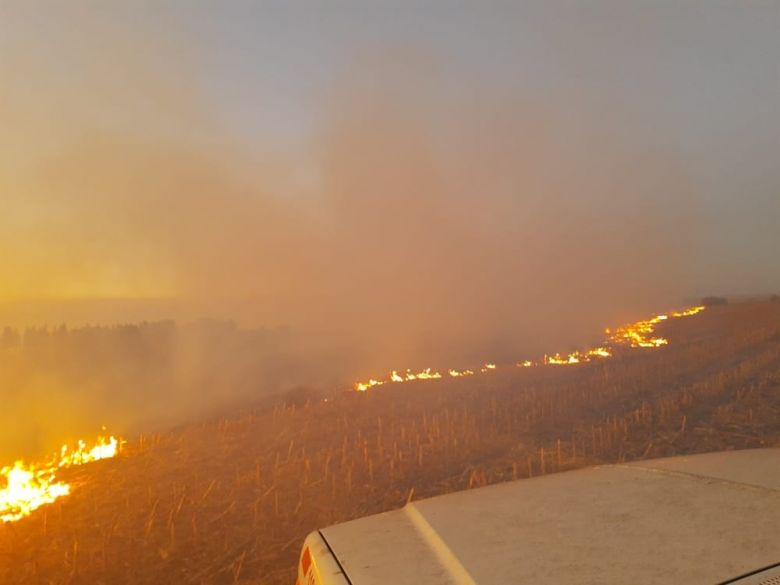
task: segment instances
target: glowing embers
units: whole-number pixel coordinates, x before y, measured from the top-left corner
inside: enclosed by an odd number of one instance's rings
[[[569,365],[589,362],[596,358],[604,358],[612,356],[612,352],[605,347],[598,347],[583,351],[576,351],[563,356],[558,353],[551,356],[544,355],[543,363],[553,365]],[[526,367],[525,364],[531,362],[523,362],[523,366]]]
[[[461,377],[474,375],[473,371],[468,369],[459,371],[453,369],[449,369],[448,372],[449,376],[454,377]]]
[[[704,310],[706,306],[697,306],[682,311],[676,312],[672,312],[672,317],[682,317],[691,316],[696,314]]]
[[[650,319],[623,326],[612,332],[608,328],[605,332],[609,335],[609,341],[616,344],[621,344],[628,345],[632,347],[657,347],[668,344],[668,340],[661,337],[652,337],[657,324],[668,319],[668,315],[659,315]]]
[[[366,382],[359,382],[355,383],[355,390],[362,392],[366,391],[372,387],[384,384],[384,382],[373,379],[371,379]]]
[[[620,327],[613,332],[607,328],[606,333],[609,335],[608,342],[619,345],[628,345],[631,347],[654,348],[669,344],[666,338],[654,336],[655,328],[658,324],[669,319],[669,315],[662,314],[649,319]],[[676,318],[692,316],[697,314],[706,308],[703,306],[697,306],[680,311],[671,312],[671,318]]]
[[[408,369],[405,373],[401,374],[395,370],[390,373],[389,378],[382,380],[370,379],[365,382],[358,382],[354,384],[355,390],[363,392],[373,387],[389,383],[395,383],[406,382],[416,380],[429,380],[442,378],[442,376],[438,371],[434,371],[430,367],[418,372],[413,372]],[[469,375],[458,371],[457,375]],[[448,373],[452,376],[453,369]],[[467,369],[463,372],[469,372]]]
[[[552,356],[544,356],[544,364],[561,365],[565,365],[576,364],[581,362],[578,351],[567,356],[562,356],[558,353]]]
[[[59,469],[86,464],[90,462],[113,457],[119,453],[123,441],[114,437],[106,437],[100,436],[91,448],[83,441],[79,441],[73,450],[67,445],[63,445],[58,456],[47,461],[29,464],[17,460],[12,466],[7,466],[0,469],[0,522],[13,522],[29,515],[36,509],[70,493],[70,485],[57,479],[56,474]]]
[[[592,357],[611,357],[612,355],[611,351],[604,347],[599,347],[588,350],[587,356]]]

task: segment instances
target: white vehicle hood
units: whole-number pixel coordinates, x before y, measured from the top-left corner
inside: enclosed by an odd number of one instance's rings
[[[709,454],[598,467],[522,480],[415,502],[402,509],[333,526],[320,531],[352,585],[414,584],[419,585],[604,584],[716,584],[780,561],[780,449],[762,449]]]

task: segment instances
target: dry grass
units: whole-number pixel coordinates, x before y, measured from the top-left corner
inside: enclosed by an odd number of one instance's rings
[[[327,402],[251,413],[137,439],[122,457],[73,471],[74,494],[21,522],[0,527],[0,583],[210,584],[292,583],[302,537],[315,528],[403,505],[408,500],[509,480],[601,463],[705,451],[780,444],[780,302],[715,307],[694,318],[671,322],[661,331],[673,341],[669,348],[627,354],[603,363],[501,372],[473,378],[399,385],[363,394],[349,393]]]

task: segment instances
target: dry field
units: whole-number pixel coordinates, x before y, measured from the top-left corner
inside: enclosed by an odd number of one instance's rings
[[[344,393],[326,402],[261,409],[159,435],[139,437],[127,446],[124,456],[70,471],[75,493],[15,524],[0,525],[0,583],[9,584],[212,584],[292,584],[299,547],[305,535],[315,528],[404,505],[407,500],[595,464],[724,449],[780,445],[780,302],[716,306],[694,317],[664,323],[657,330],[671,341],[667,348],[629,351],[606,361],[580,365],[506,370],[469,378],[390,385],[367,393]]]

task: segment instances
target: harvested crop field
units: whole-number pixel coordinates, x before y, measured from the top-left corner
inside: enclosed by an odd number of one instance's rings
[[[502,369],[480,376],[408,383],[361,392],[335,393],[329,400],[299,404],[291,400],[155,435],[133,438],[120,457],[67,471],[74,493],[20,521],[0,526],[0,582],[11,584],[155,584],[293,584],[299,547],[308,532],[322,526],[402,506],[408,500],[597,464],[717,450],[780,445],[780,302],[754,302],[711,307],[695,317],[662,324],[657,330],[671,341],[667,347],[621,353],[608,361],[564,366]]]

